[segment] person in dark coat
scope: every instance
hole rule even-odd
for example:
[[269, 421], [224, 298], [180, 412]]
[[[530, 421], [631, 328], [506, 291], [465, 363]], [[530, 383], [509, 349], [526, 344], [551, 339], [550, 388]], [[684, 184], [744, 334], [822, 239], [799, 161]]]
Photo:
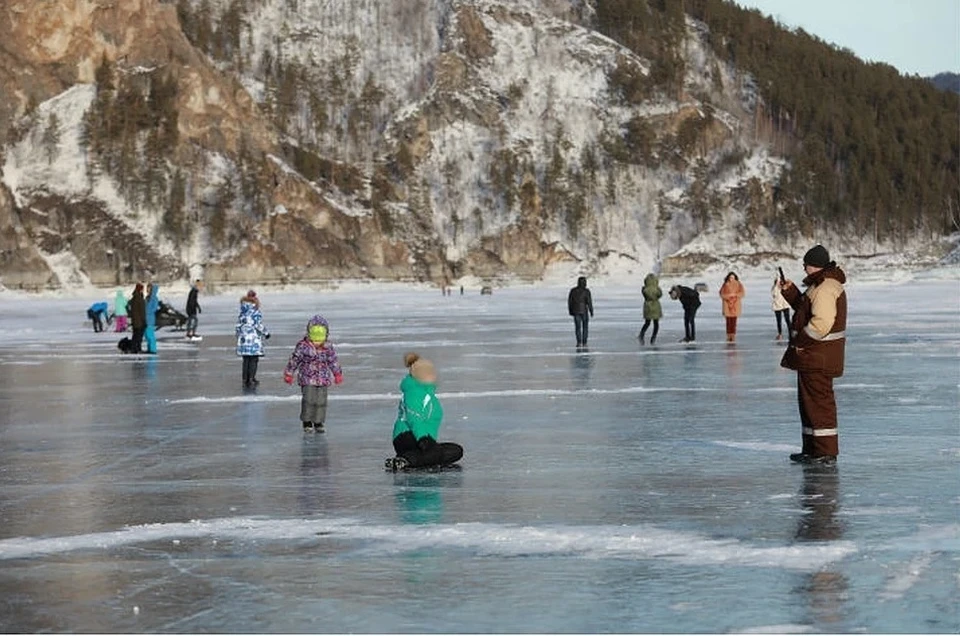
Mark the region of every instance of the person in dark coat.
[[789, 455], [792, 461], [802, 463], [834, 463], [839, 452], [837, 411], [832, 379], [842, 376], [844, 370], [847, 299], [843, 285], [847, 281], [844, 272], [830, 259], [828, 251], [818, 244], [805, 254], [803, 262], [806, 276], [802, 283], [807, 287], [802, 294], [790, 279], [781, 283], [782, 295], [794, 310], [788, 347], [781, 361], [781, 366], [798, 372], [798, 399], [802, 430], [802, 452]]
[[685, 338], [681, 342], [695, 342], [695, 316], [697, 311], [701, 304], [699, 292], [692, 288], [679, 285], [675, 285], [670, 289], [669, 294], [672, 299], [680, 301], [684, 311], [684, 318]]
[[589, 318], [592, 318], [594, 314], [591, 292], [587, 287], [587, 279], [584, 277], [578, 277], [577, 286], [571, 289], [568, 296], [568, 312], [574, 318], [575, 332], [577, 347], [586, 347], [588, 339], [588, 328]]
[[187, 322], [186, 323], [186, 337], [191, 338], [197, 335], [196, 331], [198, 323], [198, 316], [202, 311], [198, 301], [198, 296], [199, 292], [203, 287], [203, 282], [198, 278], [191, 287], [188, 297], [186, 305]]
[[130, 301], [128, 311], [130, 319], [132, 331], [131, 343], [130, 348], [132, 353], [140, 353], [142, 350], [142, 342], [146, 327], [146, 305], [144, 296], [142, 283], [137, 283]]

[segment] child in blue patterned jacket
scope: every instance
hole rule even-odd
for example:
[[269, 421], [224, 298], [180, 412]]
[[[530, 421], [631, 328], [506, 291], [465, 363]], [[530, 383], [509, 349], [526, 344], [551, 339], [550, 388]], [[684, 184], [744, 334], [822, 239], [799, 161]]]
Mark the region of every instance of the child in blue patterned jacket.
[[240, 302], [240, 308], [236, 328], [237, 345], [236, 350], [237, 354], [243, 358], [242, 378], [244, 387], [250, 389], [255, 388], [259, 383], [256, 377], [259, 358], [264, 355], [264, 341], [270, 338], [270, 333], [263, 324], [263, 319], [260, 307], [260, 301], [254, 290], [249, 290]]
[[329, 324], [321, 315], [315, 315], [308, 322], [306, 335], [297, 344], [284, 370], [284, 379], [287, 384], [293, 384], [295, 374], [302, 393], [300, 417], [304, 432], [324, 432], [324, 424], [326, 413], [328, 387], [332, 384], [342, 384], [342, 372], [335, 349], [328, 340]]

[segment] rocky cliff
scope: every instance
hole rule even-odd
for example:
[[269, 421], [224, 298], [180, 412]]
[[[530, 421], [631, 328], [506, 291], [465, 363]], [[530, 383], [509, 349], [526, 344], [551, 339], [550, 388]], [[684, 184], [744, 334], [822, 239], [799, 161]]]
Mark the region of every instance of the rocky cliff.
[[73, 284], [115, 285], [152, 277], [165, 282], [200, 275], [213, 282], [306, 282], [348, 278], [436, 281], [463, 277], [536, 279], [559, 263], [587, 273], [629, 266], [641, 275], [658, 260], [713, 232], [731, 232], [731, 251], [762, 252], [774, 243], [764, 223], [775, 217], [774, 190], [786, 161], [757, 117], [762, 105], [748, 76], [716, 59], [705, 44], [705, 27], [686, 18], [678, 41], [686, 72], [679, 86], [666, 92], [650, 80], [654, 63], [591, 29], [590, 4], [569, 1], [417, 0], [401, 3], [384, 0], [179, 0], [11, 0], [0, 7], [0, 121], [3, 160], [0, 203], [0, 277], [6, 287], [42, 288]]

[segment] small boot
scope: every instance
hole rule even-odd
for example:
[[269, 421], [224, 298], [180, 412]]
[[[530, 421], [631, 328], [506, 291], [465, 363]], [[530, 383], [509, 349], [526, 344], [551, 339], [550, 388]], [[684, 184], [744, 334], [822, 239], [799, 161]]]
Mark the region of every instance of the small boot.
[[303, 432], [307, 433], [311, 433], [314, 432], [314, 426], [312, 422], [306, 421], [302, 421]]
[[313, 423], [314, 431], [317, 433], [324, 433], [325, 431], [324, 423], [322, 422], [315, 422]]
[[650, 340], [650, 345], [655, 345], [656, 341], [656, 336], [652, 336]]

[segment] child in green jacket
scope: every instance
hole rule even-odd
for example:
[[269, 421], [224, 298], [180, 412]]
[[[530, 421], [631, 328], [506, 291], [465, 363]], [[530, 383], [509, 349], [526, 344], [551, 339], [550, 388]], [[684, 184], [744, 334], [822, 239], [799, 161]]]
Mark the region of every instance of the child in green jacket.
[[398, 407], [398, 413], [393, 432], [393, 444], [397, 457], [386, 459], [386, 468], [395, 471], [407, 468], [419, 468], [449, 465], [459, 461], [463, 454], [463, 449], [458, 443], [437, 443], [438, 432], [443, 416], [443, 409], [436, 395], [437, 374], [433, 364], [415, 353], [407, 353], [404, 359], [405, 365], [410, 370], [400, 383], [401, 398]]

